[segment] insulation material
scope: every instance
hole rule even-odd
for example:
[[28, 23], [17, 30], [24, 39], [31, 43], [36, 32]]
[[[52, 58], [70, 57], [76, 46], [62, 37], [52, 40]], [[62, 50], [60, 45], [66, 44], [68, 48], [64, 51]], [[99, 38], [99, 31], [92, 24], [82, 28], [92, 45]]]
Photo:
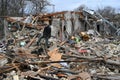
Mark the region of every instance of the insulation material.
[[60, 30], [60, 19], [53, 19], [51, 29], [51, 36], [57, 37]]
[[71, 22], [72, 14], [69, 12], [68, 11], [65, 15], [66, 26], [66, 30], [68, 34], [68, 35], [72, 35], [72, 30], [73, 32], [72, 25], [72, 20]]

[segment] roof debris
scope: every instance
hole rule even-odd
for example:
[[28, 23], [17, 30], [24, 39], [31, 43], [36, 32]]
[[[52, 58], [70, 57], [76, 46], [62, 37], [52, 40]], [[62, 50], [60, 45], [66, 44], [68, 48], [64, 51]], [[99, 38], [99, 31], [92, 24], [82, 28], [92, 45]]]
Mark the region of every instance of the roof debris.
[[[83, 12], [71, 12], [63, 11], [65, 12], [60, 12], [49, 14], [45, 14], [33, 15], [26, 17], [20, 17], [22, 18], [16, 17], [7, 17], [5, 21], [5, 40], [0, 42], [0, 79], [3, 80], [99, 80], [97, 79], [104, 80], [119, 80], [120, 78], [120, 42], [119, 38], [110, 37], [107, 33], [112, 34], [116, 33], [113, 31], [115, 33], [109, 33], [111, 29], [110, 29], [106, 27], [110, 26], [114, 27], [112, 25], [108, 25], [103, 29], [103, 23], [96, 22], [101, 19], [100, 18], [92, 17], [88, 16], [91, 15], [91, 16], [95, 13], [92, 13], [88, 15], [83, 14]], [[37, 42], [40, 35], [41, 37], [46, 23], [47, 24], [51, 25], [52, 32], [51, 33], [51, 37], [48, 42], [49, 47], [45, 48], [45, 42], [47, 41], [41, 40], [41, 43], [43, 44], [37, 45]], [[102, 19], [104, 19], [103, 16]], [[96, 25], [93, 24], [95, 23]]]

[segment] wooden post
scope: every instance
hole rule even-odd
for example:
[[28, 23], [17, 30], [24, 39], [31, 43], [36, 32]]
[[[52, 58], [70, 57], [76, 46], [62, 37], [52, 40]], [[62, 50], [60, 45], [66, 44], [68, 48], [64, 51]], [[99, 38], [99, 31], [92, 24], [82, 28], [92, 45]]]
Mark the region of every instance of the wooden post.
[[7, 25], [8, 27], [8, 21], [7, 23], [6, 19], [4, 19], [4, 36], [5, 34], [4, 39], [6, 40], [8, 36], [9, 31], [8, 30]]

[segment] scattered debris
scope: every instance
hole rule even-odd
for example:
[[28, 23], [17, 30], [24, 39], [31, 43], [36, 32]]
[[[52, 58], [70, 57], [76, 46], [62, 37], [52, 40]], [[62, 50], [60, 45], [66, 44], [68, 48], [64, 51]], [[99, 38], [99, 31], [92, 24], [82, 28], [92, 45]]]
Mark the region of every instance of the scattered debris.
[[[5, 40], [0, 42], [0, 80], [96, 80], [100, 79], [105, 80], [111, 79], [109, 80], [119, 80], [120, 78], [119, 76], [120, 72], [120, 40], [113, 37], [110, 37], [106, 35], [103, 36], [101, 33], [103, 31], [92, 28], [88, 29], [87, 28], [87, 26], [91, 27], [92, 27], [86, 15], [81, 12], [68, 12], [64, 11], [66, 12], [61, 12], [49, 14], [43, 14], [36, 16], [32, 15], [28, 17], [24, 18], [20, 18], [8, 17], [5, 21]], [[52, 35], [50, 39], [49, 40], [49, 47], [46, 49], [40, 45], [36, 45], [38, 40], [38, 37], [42, 35], [42, 32], [45, 26], [42, 24], [47, 23], [49, 24], [52, 23]], [[88, 25], [84, 27], [82, 27], [83, 23], [79, 21], [83, 20]], [[93, 18], [92, 20], [97, 22], [96, 19], [98, 18]], [[91, 13], [92, 16], [95, 13]], [[43, 40], [43, 44], [44, 46], [44, 42]]]

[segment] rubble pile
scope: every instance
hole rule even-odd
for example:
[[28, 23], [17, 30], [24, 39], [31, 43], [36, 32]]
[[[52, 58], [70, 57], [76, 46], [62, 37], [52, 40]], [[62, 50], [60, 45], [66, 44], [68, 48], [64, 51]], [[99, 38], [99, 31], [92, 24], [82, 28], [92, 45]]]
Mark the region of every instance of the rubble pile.
[[[23, 39], [18, 40], [17, 39], [15, 43], [11, 43], [8, 47], [8, 51], [5, 51], [8, 53], [3, 54], [1, 51], [0, 58], [0, 74], [1, 74], [0, 78], [3, 80], [34, 80], [32, 79], [38, 80], [42, 80], [40, 79], [47, 80], [67, 80], [78, 79], [82, 80], [101, 79], [119, 79], [119, 73], [120, 67], [119, 69], [120, 61], [119, 57], [120, 55], [120, 42], [111, 41], [100, 38], [95, 38], [94, 43], [92, 40], [86, 41], [81, 40], [80, 42], [70, 43], [69, 44], [69, 40], [64, 42], [65, 41], [61, 42], [59, 40], [52, 38], [50, 38], [55, 40], [50, 40], [52, 44], [49, 49], [48, 47], [47, 53], [46, 55], [44, 51], [39, 51], [39, 49], [40, 47], [35, 45], [37, 38], [38, 37], [34, 38], [34, 36], [36, 36], [35, 32], [32, 37], [33, 38], [26, 38], [22, 36], [18, 37], [21, 38], [23, 37]], [[24, 42], [28, 40], [26, 39], [30, 39], [28, 41], [30, 40], [30, 42], [26, 43]], [[27, 29], [25, 32], [27, 33]], [[28, 32], [30, 31], [29, 29]]]
[[[80, 32], [80, 34], [73, 35], [66, 39], [63, 39], [55, 37], [51, 37], [49, 40], [49, 47], [45, 49], [44, 43], [44, 39], [43, 41], [39, 46], [35, 44], [37, 44], [38, 36], [41, 36], [44, 26], [39, 25], [39, 27], [35, 27], [30, 25], [33, 20], [36, 20], [36, 18], [29, 22], [30, 23], [24, 24], [20, 22], [14, 22], [19, 24], [20, 25], [18, 29], [12, 27], [10, 30], [9, 34], [5, 35], [7, 39], [5, 41], [1, 41], [0, 48], [0, 80], [119, 80], [120, 78], [120, 41], [116, 39], [111, 39], [107, 37], [103, 38], [100, 35], [90, 34], [90, 32]], [[12, 19], [12, 23], [9, 23], [13, 26], [14, 21]], [[10, 18], [9, 21], [11, 21]], [[36, 24], [35, 22], [34, 25]]]

